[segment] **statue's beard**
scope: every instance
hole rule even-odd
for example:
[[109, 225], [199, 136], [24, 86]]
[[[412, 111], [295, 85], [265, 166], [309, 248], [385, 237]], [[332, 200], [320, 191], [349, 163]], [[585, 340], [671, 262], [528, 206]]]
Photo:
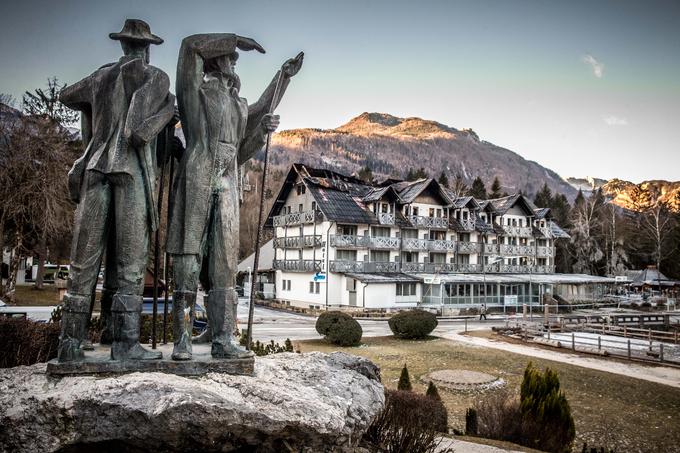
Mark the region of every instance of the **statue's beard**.
[[234, 90], [238, 94], [240, 90], [241, 86], [240, 80], [239, 76], [235, 73], [231, 72], [226, 72], [217, 71], [209, 73], [212, 76], [221, 79], [225, 82], [226, 86]]

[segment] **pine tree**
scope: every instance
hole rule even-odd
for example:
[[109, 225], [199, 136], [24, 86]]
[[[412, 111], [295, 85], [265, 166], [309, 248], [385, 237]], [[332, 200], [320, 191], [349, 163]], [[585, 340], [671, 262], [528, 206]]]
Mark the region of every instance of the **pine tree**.
[[487, 198], [486, 188], [483, 182], [478, 175], [473, 181], [472, 185], [468, 194], [473, 197], [477, 199], [483, 200]]
[[536, 195], [534, 202], [538, 207], [543, 208], [548, 207], [552, 207], [553, 201], [552, 193], [546, 182], [540, 190]]
[[406, 364], [405, 364], [401, 372], [401, 374], [399, 379], [397, 388], [398, 390], [407, 391], [412, 391], [412, 386], [410, 381], [410, 377]]
[[502, 198], [503, 194], [501, 190], [502, 188], [498, 177], [496, 176], [493, 181], [490, 191], [489, 196], [489, 198], [493, 199], [498, 198]]
[[373, 173], [371, 168], [367, 165], [365, 165], [357, 174], [358, 178], [367, 183], [371, 184], [373, 181]]
[[446, 188], [450, 187], [449, 186], [449, 181], [447, 176], [444, 171], [442, 171], [438, 179], [438, 183], [442, 186]]
[[581, 205], [585, 202], [585, 198], [581, 189], [579, 189], [578, 193], [575, 199], [574, 204], [575, 207], [579, 205]]
[[435, 384], [431, 381], [430, 381], [428, 385], [428, 387], [426, 391], [426, 396], [437, 400], [441, 400], [441, 397]]

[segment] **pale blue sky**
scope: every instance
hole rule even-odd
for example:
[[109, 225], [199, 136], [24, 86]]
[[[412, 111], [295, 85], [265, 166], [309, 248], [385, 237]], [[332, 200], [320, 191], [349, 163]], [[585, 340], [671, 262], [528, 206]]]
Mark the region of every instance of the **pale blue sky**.
[[549, 1], [545, 0], [449, 1], [184, 1], [29, 1], [3, 2], [0, 7], [0, 91], [20, 98], [22, 91], [41, 86], [49, 75], [71, 84], [120, 54], [119, 44], [108, 39], [108, 32], [118, 31], [127, 16], [145, 19], [166, 44], [152, 48], [152, 63], [166, 70], [173, 80], [180, 40], [190, 34], [204, 32], [233, 32], [255, 38], [267, 49], [267, 54], [242, 54], [237, 68], [243, 80], [243, 95], [254, 101], [283, 61], [303, 49], [306, 54], [304, 70], [294, 80], [279, 110], [283, 128], [312, 127], [332, 129], [364, 111], [385, 112], [400, 116], [420, 116], [459, 128], [472, 127], [483, 139], [511, 149], [566, 176], [618, 177], [638, 182], [644, 179], [680, 179], [680, 1]]

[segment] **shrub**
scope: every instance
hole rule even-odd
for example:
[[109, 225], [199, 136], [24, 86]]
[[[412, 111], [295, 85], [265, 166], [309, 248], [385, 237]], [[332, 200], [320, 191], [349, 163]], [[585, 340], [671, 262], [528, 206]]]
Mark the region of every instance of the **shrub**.
[[412, 391], [412, 385], [410, 381], [410, 376], [406, 364], [405, 364], [401, 372], [397, 388], [402, 391]]
[[448, 412], [434, 383], [430, 381], [426, 393], [424, 395], [437, 403], [433, 408], [433, 412], [431, 413], [432, 421], [437, 431], [444, 432], [448, 432]]
[[0, 317], [0, 364], [0, 369], [22, 365], [31, 365], [35, 363], [46, 362], [56, 357], [60, 332], [60, 324], [54, 323], [41, 323], [24, 319]]
[[520, 408], [522, 416], [522, 434], [524, 445], [543, 450], [554, 452], [570, 452], [575, 435], [575, 427], [569, 404], [563, 392], [560, 391], [560, 383], [557, 374], [549, 368], [542, 373], [537, 369], [530, 362], [525, 370], [520, 393]]
[[409, 339], [420, 339], [424, 338], [432, 332], [436, 327], [438, 323], [435, 315], [429, 312], [422, 310], [412, 310], [408, 311], [403, 311], [390, 318], [388, 322], [390, 328], [394, 335], [400, 338]]
[[430, 381], [428, 385], [428, 387], [426, 391], [426, 396], [436, 399], [441, 401], [441, 397], [435, 384], [431, 381]]
[[[152, 344], [153, 315], [142, 315], [141, 318], [140, 339], [140, 343]], [[156, 340], [159, 345], [163, 340], [163, 314], [158, 314], [156, 318]], [[168, 314], [166, 326], [166, 341], [171, 344], [174, 340], [173, 331], [172, 313]]]
[[433, 419], [432, 414], [437, 412], [440, 402], [422, 395], [407, 391], [393, 390], [385, 390], [385, 409], [374, 421], [366, 433], [365, 440], [381, 451], [389, 453], [407, 452], [412, 453], [430, 453], [435, 452], [439, 444], [439, 435], [437, 423]]
[[[275, 343], [274, 340], [270, 340], [270, 343], [262, 343], [259, 341], [251, 342], [251, 349], [257, 356], [261, 356], [285, 352], [294, 352], [294, 348], [291, 340], [287, 338], [285, 341], [283, 346], [278, 343]], [[239, 338], [239, 344], [245, 347], [247, 344], [247, 329], [242, 329]]]
[[465, 416], [465, 435], [470, 436], [476, 436], [478, 433], [478, 424], [477, 413], [474, 408], [467, 408]]
[[324, 336], [329, 341], [334, 344], [341, 346], [354, 346], [360, 343], [363, 332], [359, 323], [349, 315], [345, 313], [337, 311], [323, 312], [318, 318], [316, 324], [316, 329], [319, 334]]
[[582, 453], [615, 453], [615, 450], [610, 448], [601, 446], [602, 447], [590, 447], [584, 442], [581, 452]]
[[519, 443], [521, 439], [521, 432], [522, 422], [518, 399], [506, 390], [500, 390], [490, 394], [475, 405], [474, 409], [476, 413], [477, 433], [481, 437], [503, 440]]

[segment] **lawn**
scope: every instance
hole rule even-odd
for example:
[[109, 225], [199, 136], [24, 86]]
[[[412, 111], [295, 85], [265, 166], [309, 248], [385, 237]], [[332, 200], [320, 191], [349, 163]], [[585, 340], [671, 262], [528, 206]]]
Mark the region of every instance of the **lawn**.
[[53, 285], [44, 285], [44, 289], [37, 289], [32, 285], [17, 285], [15, 292], [15, 304], [21, 306], [43, 306], [58, 305], [60, 302], [58, 298], [58, 293], [57, 288]]
[[[460, 368], [480, 371], [496, 375], [507, 381], [508, 388], [518, 392], [524, 369], [529, 361], [542, 368], [549, 366], [557, 371], [564, 391], [570, 403], [576, 426], [576, 446], [579, 453], [584, 440], [590, 445], [607, 445], [615, 448], [617, 452], [680, 452], [680, 389], [649, 382], [551, 361], [531, 358], [517, 354], [479, 347], [474, 347], [438, 338], [421, 341], [406, 341], [388, 337], [364, 338], [362, 346], [345, 348], [330, 345], [322, 340], [300, 341], [299, 346], [302, 351], [319, 351], [328, 352], [338, 350], [367, 357], [381, 367], [383, 384], [395, 389], [404, 363], [408, 365], [415, 391], [424, 392], [427, 384], [419, 382], [419, 377], [435, 370]], [[440, 393], [449, 411], [449, 425], [463, 431], [465, 409], [484, 396], [455, 393], [440, 388]]]

